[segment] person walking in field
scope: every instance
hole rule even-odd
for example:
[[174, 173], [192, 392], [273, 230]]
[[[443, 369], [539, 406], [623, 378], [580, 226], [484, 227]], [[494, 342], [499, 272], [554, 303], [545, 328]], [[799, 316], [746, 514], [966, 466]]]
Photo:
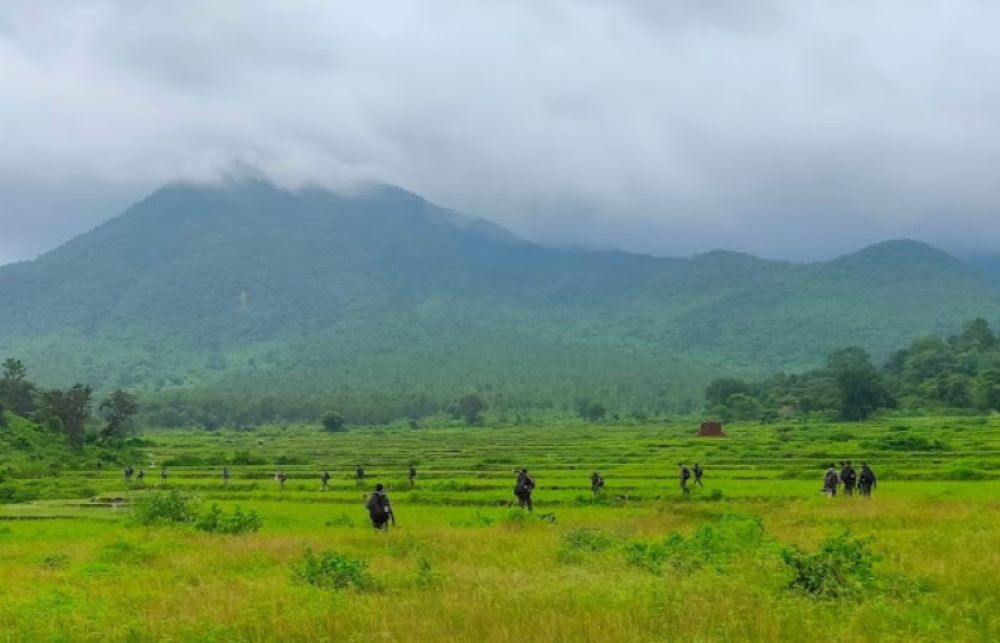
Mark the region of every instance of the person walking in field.
[[857, 474], [850, 461], [848, 459], [840, 471], [840, 479], [843, 486], [843, 491], [846, 496], [853, 496], [857, 481]]
[[533, 512], [532, 494], [535, 487], [535, 481], [530, 477], [526, 468], [522, 468], [519, 472], [515, 470], [518, 475], [517, 481], [514, 490], [514, 494], [517, 499], [520, 508]]
[[328, 470], [324, 470], [324, 471], [321, 477], [322, 487], [322, 491], [327, 491], [329, 486], [329, 480], [331, 479], [331, 475]]
[[364, 470], [361, 465], [357, 465], [355, 475], [357, 484], [363, 484], [366, 477], [366, 474]]
[[126, 482], [127, 482], [131, 481], [133, 474], [133, 470], [131, 466], [129, 465], [128, 464], [124, 470], [124, 477]]
[[161, 480], [161, 484], [166, 484], [168, 479], [168, 471], [166, 467], [165, 466], [161, 468], [160, 476]]
[[858, 478], [860, 494], [864, 497], [871, 497], [871, 492], [877, 485], [876, 477], [874, 473], [867, 463], [862, 463], [860, 473]]
[[143, 485], [144, 476], [145, 476], [144, 472], [141, 468], [136, 475], [138, 483]]
[[280, 489], [284, 490], [287, 479], [287, 476], [283, 470], [276, 473], [276, 479], [279, 483]]
[[597, 471], [593, 471], [591, 478], [591, 488], [592, 492], [595, 497], [602, 491], [605, 485], [605, 482], [602, 476]]
[[417, 471], [414, 465], [410, 464], [408, 472], [408, 476], [409, 484], [411, 488], [415, 486], [415, 479], [417, 475]]
[[384, 492], [384, 487], [380, 482], [367, 500], [366, 505], [374, 528], [380, 530], [387, 530], [390, 522], [394, 528], [396, 524], [393, 510], [388, 497]]
[[699, 463], [695, 463], [693, 469], [695, 480], [694, 484], [699, 487], [703, 487], [702, 476], [703, 478], [703, 469]]
[[835, 497], [837, 494], [837, 490], [839, 482], [839, 478], [833, 463], [830, 463], [828, 468], [824, 476], [824, 485], [823, 490], [826, 495], [830, 497]]
[[228, 467], [224, 467], [222, 475], [224, 486], [228, 486], [231, 475], [230, 469]]
[[684, 496], [690, 496], [690, 489], [688, 486], [688, 482], [692, 476], [690, 469], [682, 463], [679, 466], [679, 479], [680, 487]]

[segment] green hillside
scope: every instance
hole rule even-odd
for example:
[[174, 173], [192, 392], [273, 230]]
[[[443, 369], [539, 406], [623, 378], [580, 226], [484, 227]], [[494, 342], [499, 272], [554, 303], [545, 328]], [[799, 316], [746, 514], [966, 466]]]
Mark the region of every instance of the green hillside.
[[470, 390], [479, 390], [497, 408], [512, 410], [571, 405], [579, 397], [600, 398], [623, 407], [682, 410], [699, 402], [704, 383], [716, 374], [750, 374], [802, 369], [820, 364], [828, 352], [846, 345], [861, 345], [879, 356], [921, 334], [953, 332], [970, 318], [1000, 319], [1000, 291], [980, 273], [935, 248], [913, 241], [887, 242], [824, 264], [795, 264], [718, 251], [683, 260], [622, 253], [557, 250], [531, 244], [494, 225], [446, 211], [400, 189], [380, 186], [347, 197], [316, 189], [290, 193], [257, 181], [215, 187], [176, 185], [159, 190], [114, 219], [31, 262], [0, 267], [0, 356], [15, 355], [31, 365], [34, 379], [49, 385], [83, 380], [105, 389], [121, 387], [143, 391], [148, 400], [170, 401], [171, 408], [218, 406], [220, 398], [237, 400], [246, 420], [301, 417], [333, 405], [362, 420], [430, 412]]

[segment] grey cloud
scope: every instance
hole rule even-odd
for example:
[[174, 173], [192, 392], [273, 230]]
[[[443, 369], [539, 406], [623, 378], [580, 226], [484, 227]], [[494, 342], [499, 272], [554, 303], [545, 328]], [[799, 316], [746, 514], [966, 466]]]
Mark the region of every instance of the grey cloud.
[[[681, 255], [721, 247], [794, 258], [828, 255], [889, 237], [916, 236], [957, 248], [980, 247], [1000, 230], [994, 172], [1000, 158], [1000, 42], [995, 37], [1000, 5], [974, 0], [824, 0], [613, 0], [509, 1], [395, 0], [379, 3], [288, 1], [140, 3], [13, 0], [0, 5], [0, 117], [7, 126], [0, 130], [0, 193], [22, 186], [0, 211], [0, 260], [29, 256], [102, 217], [94, 208], [64, 209], [46, 192], [131, 193], [177, 179], [212, 179], [247, 164], [289, 187], [315, 181], [340, 188], [362, 178], [398, 183], [446, 205], [495, 220], [528, 237], [551, 243], [610, 246]], [[66, 225], [31, 226], [41, 206], [26, 206], [34, 189], [49, 218]]]

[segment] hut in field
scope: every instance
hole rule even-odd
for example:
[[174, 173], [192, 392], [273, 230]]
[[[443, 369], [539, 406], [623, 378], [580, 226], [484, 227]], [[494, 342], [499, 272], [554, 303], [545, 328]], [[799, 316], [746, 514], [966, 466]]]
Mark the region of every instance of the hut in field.
[[722, 429], [722, 423], [714, 421], [709, 421], [701, 423], [697, 437], [724, 437], [725, 435]]

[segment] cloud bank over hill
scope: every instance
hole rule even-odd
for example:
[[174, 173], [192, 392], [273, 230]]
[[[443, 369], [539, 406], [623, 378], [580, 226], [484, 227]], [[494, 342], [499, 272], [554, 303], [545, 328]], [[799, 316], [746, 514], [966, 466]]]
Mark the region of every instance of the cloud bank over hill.
[[289, 1], [138, 3], [121, 1], [15, 0], [0, 5], [0, 148], [0, 260], [27, 258], [118, 211], [126, 202], [168, 181], [217, 179], [250, 168], [287, 187], [316, 181], [340, 189], [359, 179], [396, 183], [450, 207], [493, 219], [524, 236], [547, 243], [607, 246], [680, 255], [722, 246], [777, 257], [824, 257], [888, 237], [918, 237], [951, 247], [977, 248], [1000, 231], [994, 169], [1000, 162], [1000, 41], [995, 37], [1000, 5], [977, 0], [834, 2], [811, 0], [552, 1], [392, 0], [378, 4]]

